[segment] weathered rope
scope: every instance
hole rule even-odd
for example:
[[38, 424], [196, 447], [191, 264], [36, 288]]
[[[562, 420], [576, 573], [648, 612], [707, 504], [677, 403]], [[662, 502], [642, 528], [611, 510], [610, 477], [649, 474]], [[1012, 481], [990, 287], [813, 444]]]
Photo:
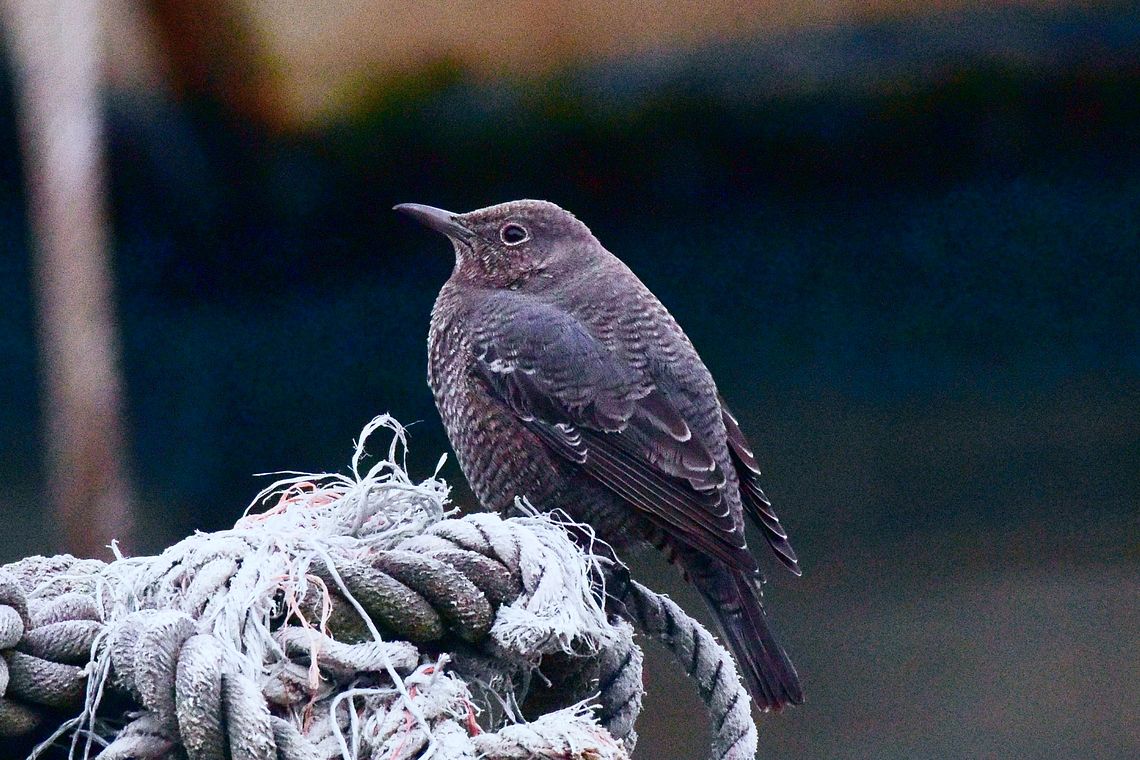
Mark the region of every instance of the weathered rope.
[[[435, 478], [414, 485], [396, 463], [403, 430], [384, 417], [366, 428], [353, 458], [352, 476], [296, 476], [262, 493], [277, 501], [267, 513], [246, 517], [232, 530], [189, 537], [156, 557], [120, 558], [110, 563], [66, 557], [29, 558], [0, 569], [0, 737], [41, 736], [59, 726], [36, 751], [81, 758], [185, 758], [192, 760], [330, 760], [334, 758], [627, 758], [637, 739], [634, 725], [641, 708], [641, 653], [618, 609], [685, 659], [715, 720], [713, 758], [752, 758], [757, 737], [731, 660], [707, 632], [665, 598], [620, 578], [621, 605], [606, 597], [602, 563], [579, 549], [558, 522], [542, 515], [504, 519], [484, 513], [451, 520], [444, 513], [448, 488]], [[362, 474], [363, 440], [381, 425], [395, 433], [387, 458]]]
[[640, 630], [662, 641], [685, 668], [687, 674], [697, 682], [699, 695], [709, 710], [713, 729], [712, 756], [724, 760], [750, 760], [756, 756], [758, 739], [756, 726], [751, 716], [751, 700], [740, 680], [731, 657], [706, 628], [689, 616], [673, 601], [632, 580], [622, 600], [628, 615], [636, 621]]

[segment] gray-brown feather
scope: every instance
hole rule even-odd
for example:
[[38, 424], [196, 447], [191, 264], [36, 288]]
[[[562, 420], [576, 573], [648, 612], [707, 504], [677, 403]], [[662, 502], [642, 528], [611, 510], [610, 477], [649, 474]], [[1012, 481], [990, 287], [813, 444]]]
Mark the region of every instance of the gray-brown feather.
[[[729, 454], [714, 382], [692, 346], [663, 306], [622, 263], [610, 256], [604, 265], [584, 274], [610, 291], [600, 298], [577, 304], [573, 293], [591, 290], [580, 281], [538, 297], [506, 290], [479, 291], [449, 283], [441, 294], [433, 314], [430, 342], [429, 380], [461, 464], [480, 500], [495, 510], [509, 507], [501, 493], [525, 495], [543, 509], [580, 466], [613, 487], [616, 479], [630, 485], [624, 500], [607, 493], [593, 500], [611, 502], [615, 510], [627, 511], [633, 505], [680, 505], [667, 515], [645, 514], [641, 533], [652, 534], [655, 523], [690, 532], [690, 541], [742, 569], [756, 569], [745, 544], [739, 487]], [[617, 531], [599, 530], [608, 541]]]
[[[590, 527], [617, 550], [645, 541], [667, 550], [709, 601], [742, 664], [742, 672], [758, 704], [765, 708], [803, 700], [793, 666], [771, 636], [761, 604], [758, 567], [744, 540], [744, 511], [756, 519], [779, 559], [799, 571], [785, 532], [760, 489], [755, 459], [693, 346], [663, 305], [624, 264], [604, 250], [581, 223], [550, 204], [520, 202], [460, 216], [475, 232], [474, 242], [456, 242], [457, 266], [434, 306], [429, 337], [429, 382], [460, 465], [480, 502], [488, 509], [509, 513], [520, 496], [542, 511], [560, 509]], [[555, 243], [532, 256], [483, 250], [487, 226], [522, 217]]]

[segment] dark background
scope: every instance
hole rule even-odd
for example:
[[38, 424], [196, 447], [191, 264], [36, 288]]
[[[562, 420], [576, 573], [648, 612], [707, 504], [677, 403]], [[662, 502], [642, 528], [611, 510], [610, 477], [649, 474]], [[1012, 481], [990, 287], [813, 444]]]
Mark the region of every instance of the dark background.
[[[1046, 11], [1012, 9], [873, 20], [582, 62], [530, 77], [477, 76], [455, 58], [425, 59], [408, 73], [378, 78], [355, 113], [317, 129], [265, 130], [205, 94], [151, 99], [111, 91], [107, 98], [116, 280], [134, 468], [144, 505], [139, 551], [156, 551], [190, 531], [228, 527], [263, 484], [258, 471], [344, 469], [355, 434], [376, 413], [389, 412], [411, 427], [411, 469], [426, 477], [447, 445], [425, 381], [425, 342], [430, 304], [452, 265], [448, 245], [388, 211], [394, 203], [416, 201], [462, 211], [518, 197], [547, 198], [573, 211], [658, 294], [690, 335], [757, 448], [769, 492], [804, 563], [802, 580], [771, 566], [770, 609], [807, 686], [808, 705], [759, 722], [763, 757], [1136, 757], [1140, 752], [1140, 469], [1140, 13], [1129, 3]], [[8, 72], [0, 85], [0, 476], [0, 560], [56, 550], [50, 517], [42, 512], [37, 370], [23, 191]], [[700, 757], [706, 730], [695, 695], [669, 660], [652, 660], [639, 757]], [[681, 585], [658, 581], [652, 559], [635, 569], [698, 609]], [[444, 470], [463, 506], [472, 504], [453, 461]]]

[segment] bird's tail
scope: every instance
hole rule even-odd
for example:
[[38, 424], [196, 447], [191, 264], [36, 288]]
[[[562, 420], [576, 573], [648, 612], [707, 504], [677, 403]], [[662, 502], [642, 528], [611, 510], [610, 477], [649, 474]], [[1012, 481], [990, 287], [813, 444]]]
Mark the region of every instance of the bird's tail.
[[762, 605], [760, 579], [757, 575], [720, 566], [708, 575], [692, 574], [697, 586], [710, 605], [739, 666], [745, 685], [760, 710], [779, 710], [788, 704], [803, 704], [803, 693], [795, 667], [775, 638]]

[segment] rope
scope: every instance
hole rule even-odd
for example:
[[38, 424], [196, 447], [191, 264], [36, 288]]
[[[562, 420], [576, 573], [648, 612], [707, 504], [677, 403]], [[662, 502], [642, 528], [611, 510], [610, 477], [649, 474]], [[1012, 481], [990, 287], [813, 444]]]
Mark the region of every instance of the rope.
[[[258, 496], [270, 509], [245, 517], [231, 530], [191, 536], [155, 557], [123, 558], [107, 563], [64, 556], [28, 558], [0, 569], [0, 737], [41, 738], [28, 757], [49, 753], [84, 759], [293, 760], [449, 758], [629, 758], [642, 699], [642, 660], [629, 619], [684, 658], [714, 718], [714, 759], [752, 758], [757, 740], [746, 699], [727, 652], [672, 602], [638, 585], [578, 548], [559, 519], [532, 514], [506, 519], [486, 513], [451, 519], [446, 514], [447, 486], [436, 478], [413, 484], [398, 463], [404, 431], [386, 417], [367, 426], [353, 458], [351, 475], [288, 476]], [[365, 439], [382, 425], [394, 433], [387, 457], [362, 473]], [[606, 577], [623, 599], [617, 610], [605, 591]]]
[[673, 601], [648, 589], [635, 581], [631, 581], [622, 600], [627, 614], [637, 621], [640, 630], [662, 641], [684, 667], [687, 674], [697, 682], [699, 695], [709, 710], [713, 728], [712, 757], [722, 760], [750, 760], [756, 756], [758, 739], [756, 727], [751, 717], [751, 700], [738, 675], [732, 657], [716, 640], [709, 631], [688, 615]]

